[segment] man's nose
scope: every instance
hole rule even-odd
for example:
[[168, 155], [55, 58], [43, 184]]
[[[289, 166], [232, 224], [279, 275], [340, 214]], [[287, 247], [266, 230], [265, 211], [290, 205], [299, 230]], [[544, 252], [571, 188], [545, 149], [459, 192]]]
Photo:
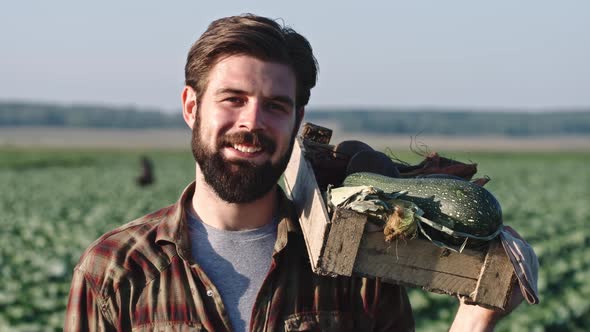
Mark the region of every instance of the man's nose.
[[246, 106], [241, 109], [239, 120], [239, 127], [242, 128], [247, 129], [251, 131], [261, 129], [264, 127], [264, 114], [263, 103], [256, 101], [250, 101]]

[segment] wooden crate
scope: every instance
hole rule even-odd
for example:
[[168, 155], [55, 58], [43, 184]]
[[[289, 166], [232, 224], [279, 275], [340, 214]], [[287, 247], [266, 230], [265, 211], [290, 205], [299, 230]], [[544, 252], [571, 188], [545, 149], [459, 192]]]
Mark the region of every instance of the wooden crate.
[[284, 179], [286, 190], [293, 200], [297, 208], [301, 225], [313, 271], [322, 275], [332, 275], [379, 277], [385, 281], [420, 288], [434, 292], [465, 296], [468, 301], [487, 307], [503, 309], [507, 303], [514, 280], [513, 268], [499, 241], [492, 241], [486, 250], [480, 251], [466, 249], [461, 253], [439, 248], [430, 242], [422, 239], [403, 241], [386, 242], [382, 232], [370, 232], [366, 230], [367, 219], [364, 215], [348, 210], [337, 210], [330, 219], [311, 164], [305, 157], [305, 145], [301, 137], [297, 137], [292, 156], [285, 172]]

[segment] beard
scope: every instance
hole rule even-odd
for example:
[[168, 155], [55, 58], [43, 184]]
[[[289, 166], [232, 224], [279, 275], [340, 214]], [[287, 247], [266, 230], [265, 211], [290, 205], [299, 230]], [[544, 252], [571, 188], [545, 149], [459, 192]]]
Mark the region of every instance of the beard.
[[264, 153], [273, 154], [277, 148], [273, 140], [260, 131], [242, 132], [221, 136], [216, 139], [214, 151], [209, 151], [201, 139], [199, 113], [197, 115], [192, 132], [192, 150], [194, 158], [200, 168], [206, 182], [221, 199], [229, 203], [246, 203], [254, 201], [265, 195], [277, 184], [289, 161], [293, 147], [296, 131], [292, 133], [287, 151], [274, 164], [269, 160], [259, 165], [246, 160], [238, 160], [230, 161], [224, 158], [220, 151], [225, 147], [231, 147], [235, 144], [248, 144], [261, 147]]

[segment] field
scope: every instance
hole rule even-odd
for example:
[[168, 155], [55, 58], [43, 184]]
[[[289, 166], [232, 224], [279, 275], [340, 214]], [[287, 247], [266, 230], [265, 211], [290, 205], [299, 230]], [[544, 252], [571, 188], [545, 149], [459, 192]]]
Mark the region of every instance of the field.
[[[82, 251], [103, 232], [175, 201], [180, 192], [192, 179], [195, 170], [189, 150], [163, 151], [65, 150], [55, 149], [5, 148], [0, 150], [0, 296], [0, 331], [56, 331], [61, 329], [72, 270]], [[479, 174], [491, 176], [492, 180], [486, 187], [495, 194], [503, 206], [505, 223], [513, 226], [532, 244], [538, 254], [541, 266], [539, 281], [541, 304], [534, 306], [523, 304], [497, 327], [499, 331], [588, 330], [590, 326], [590, 235], [587, 229], [590, 223], [590, 173], [587, 164], [590, 159], [590, 152], [484, 152], [467, 154], [449, 152], [444, 155], [462, 160], [470, 160], [479, 163]], [[410, 295], [419, 331], [443, 331], [447, 329], [456, 309], [456, 300], [447, 296], [430, 294], [420, 290], [411, 290]], [[155, 162], [156, 185], [143, 189], [135, 185], [134, 178], [139, 172], [139, 159], [145, 153]], [[407, 153], [399, 153], [402, 159], [414, 161], [419, 159]]]

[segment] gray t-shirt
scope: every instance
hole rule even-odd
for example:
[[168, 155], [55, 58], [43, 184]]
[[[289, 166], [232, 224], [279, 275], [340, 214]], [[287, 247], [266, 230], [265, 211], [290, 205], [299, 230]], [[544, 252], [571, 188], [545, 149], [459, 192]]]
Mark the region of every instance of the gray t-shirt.
[[187, 211], [189, 230], [192, 246], [192, 254], [195, 260], [214, 284], [219, 292], [229, 316], [234, 331], [247, 331], [254, 302], [262, 284], [270, 268], [272, 254], [277, 235], [277, 223], [274, 221], [259, 228], [242, 231], [229, 231], [216, 229], [202, 222], [198, 218]]

